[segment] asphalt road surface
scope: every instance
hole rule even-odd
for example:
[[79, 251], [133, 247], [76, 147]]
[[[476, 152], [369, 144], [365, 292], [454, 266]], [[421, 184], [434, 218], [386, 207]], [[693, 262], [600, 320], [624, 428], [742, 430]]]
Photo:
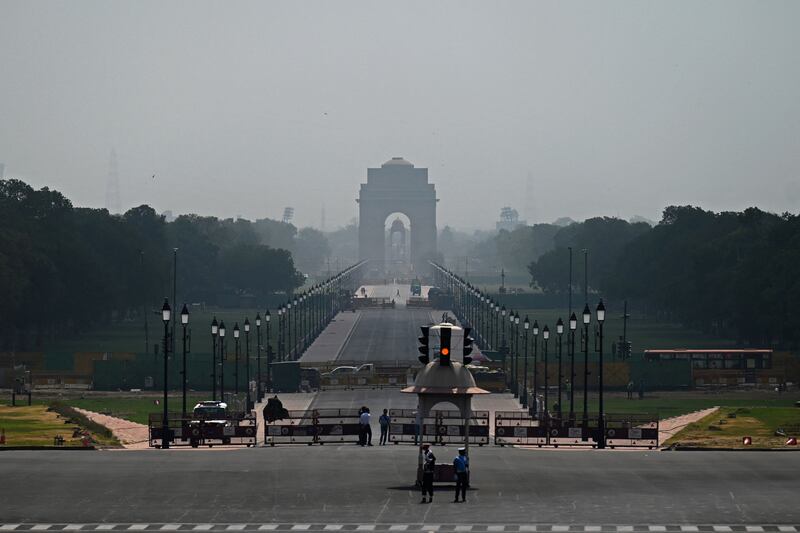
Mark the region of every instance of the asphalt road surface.
[[416, 309], [399, 308], [395, 309], [364, 309], [350, 337], [337, 357], [338, 361], [359, 362], [399, 361], [417, 360], [418, 352], [418, 338], [421, 334], [419, 327], [433, 322], [433, 315], [430, 309]]
[[[0, 451], [0, 522], [53, 523], [126, 522], [189, 523], [394, 524], [787, 524], [800, 523], [800, 507], [797, 503], [800, 454], [751, 452], [647, 452], [532, 450], [488, 447], [471, 449], [472, 483], [467, 504], [453, 505], [450, 487], [438, 490], [434, 504], [422, 505], [413, 486], [417, 449], [404, 444], [361, 448], [355, 445], [314, 447], [288, 445], [231, 451], [201, 450], [73, 452]], [[456, 447], [437, 447], [434, 451], [440, 461], [451, 461]]]

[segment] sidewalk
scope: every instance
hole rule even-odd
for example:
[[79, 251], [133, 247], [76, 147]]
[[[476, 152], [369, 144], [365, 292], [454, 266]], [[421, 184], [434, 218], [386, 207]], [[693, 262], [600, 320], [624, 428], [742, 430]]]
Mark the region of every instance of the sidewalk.
[[361, 317], [361, 311], [354, 312], [341, 312], [336, 315], [332, 321], [322, 332], [319, 336], [302, 356], [299, 360], [304, 363], [308, 362], [319, 363], [335, 361], [341, 352]]

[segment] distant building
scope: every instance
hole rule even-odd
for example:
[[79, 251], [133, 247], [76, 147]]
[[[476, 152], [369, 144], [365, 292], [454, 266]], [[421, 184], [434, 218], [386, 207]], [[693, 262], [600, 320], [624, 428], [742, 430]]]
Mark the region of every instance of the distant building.
[[500, 220], [496, 224], [496, 228], [499, 232], [501, 230], [512, 231], [519, 227], [527, 225], [527, 222], [523, 220], [519, 220], [519, 214], [517, 210], [507, 206], [502, 208], [500, 214]]

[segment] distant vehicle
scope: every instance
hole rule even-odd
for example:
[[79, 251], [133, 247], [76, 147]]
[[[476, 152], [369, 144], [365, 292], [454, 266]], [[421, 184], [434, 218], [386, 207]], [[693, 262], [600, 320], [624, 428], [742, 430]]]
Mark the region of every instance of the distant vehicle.
[[421, 296], [421, 283], [419, 279], [414, 279], [411, 284], [411, 294], [414, 296]]
[[[227, 404], [220, 401], [201, 401], [194, 407], [189, 425], [190, 433], [192, 428], [198, 428], [201, 426], [224, 426], [229, 425], [227, 410]], [[198, 447], [199, 443], [199, 439], [191, 438], [191, 447]], [[230, 438], [222, 438], [222, 444], [230, 444]]]
[[301, 368], [300, 372], [301, 384], [301, 389], [309, 391], [318, 390], [320, 387], [320, 382], [321, 374], [319, 370], [315, 368]]
[[329, 372], [320, 374], [322, 378], [335, 378], [347, 375], [362, 374], [368, 374], [373, 372], [374, 366], [371, 362], [357, 366], [342, 366], [336, 367]]

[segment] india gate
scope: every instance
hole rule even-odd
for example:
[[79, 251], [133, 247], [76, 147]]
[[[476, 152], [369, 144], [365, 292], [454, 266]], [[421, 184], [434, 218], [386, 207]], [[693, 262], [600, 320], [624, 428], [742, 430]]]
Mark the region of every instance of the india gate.
[[[394, 157], [377, 168], [369, 168], [367, 172], [367, 183], [361, 184], [359, 196], [359, 259], [371, 261], [371, 270], [375, 269], [385, 273], [390, 270], [387, 261], [390, 248], [387, 244], [387, 220], [392, 216], [391, 224], [395, 219], [394, 214], [403, 214], [409, 221], [410, 244], [408, 252], [408, 264], [417, 273], [425, 273], [428, 269], [428, 260], [436, 257], [437, 245], [436, 206], [437, 200], [434, 184], [428, 182], [428, 168], [415, 168], [413, 164], [400, 157]], [[398, 225], [393, 224], [396, 231]]]

